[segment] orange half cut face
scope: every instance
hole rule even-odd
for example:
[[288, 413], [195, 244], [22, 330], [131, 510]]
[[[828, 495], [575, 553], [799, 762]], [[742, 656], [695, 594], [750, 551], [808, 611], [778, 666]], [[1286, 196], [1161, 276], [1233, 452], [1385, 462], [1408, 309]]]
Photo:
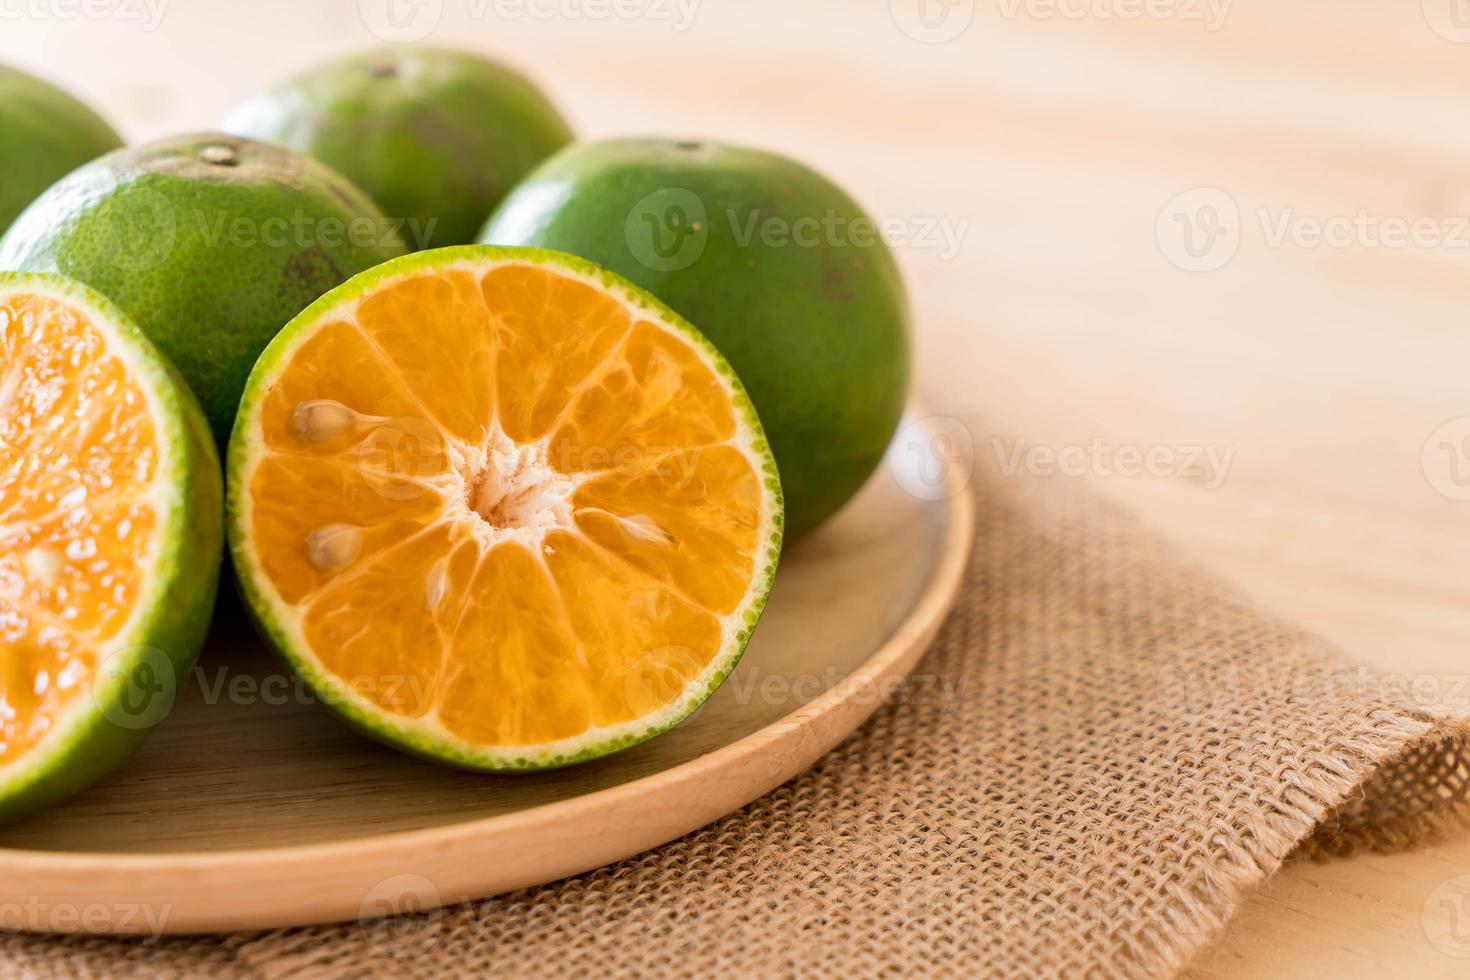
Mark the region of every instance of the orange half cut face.
[[442, 761], [489, 770], [551, 767], [602, 755], [655, 735], [685, 717], [717, 687], [740, 656], [769, 591], [780, 544], [781, 503], [774, 465], [754, 411], [730, 368], [699, 333], [645, 293], [585, 262], [553, 253], [479, 246], [412, 255], [362, 275], [327, 296], [285, 329], [252, 374], [231, 445], [231, 541], [247, 596], [273, 643], [333, 707], [375, 736]]
[[[118, 310], [83, 287], [54, 277], [0, 274], [0, 817], [38, 806], [79, 789], [119, 763], [164, 714], [183, 671], [196, 655], [210, 614], [222, 546], [219, 466], [196, 402], [154, 348]], [[146, 692], [133, 689], [144, 673], [151, 679]]]

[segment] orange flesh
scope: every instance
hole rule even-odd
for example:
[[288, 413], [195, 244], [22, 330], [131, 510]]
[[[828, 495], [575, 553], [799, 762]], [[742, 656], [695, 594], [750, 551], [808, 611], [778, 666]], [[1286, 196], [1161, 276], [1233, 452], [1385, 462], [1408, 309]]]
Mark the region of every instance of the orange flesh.
[[0, 302], [0, 528], [0, 766], [13, 762], [37, 745], [87, 689], [98, 666], [99, 651], [123, 628], [143, 587], [140, 557], [158, 524], [153, 499], [159, 451], [144, 393], [128, 376], [125, 366], [109, 349], [105, 337], [83, 312], [53, 297], [19, 292]]
[[322, 667], [349, 688], [395, 716], [436, 719], [454, 737], [476, 745], [539, 745], [642, 717], [675, 700], [722, 649], [722, 622], [742, 604], [757, 570], [763, 489], [758, 471], [737, 444], [736, 417], [725, 385], [688, 342], [653, 323], [638, 321], [620, 300], [573, 278], [534, 265], [502, 265], [483, 272], [447, 268], [410, 273], [328, 320], [292, 352], [264, 398], [257, 422], [262, 445], [248, 483], [252, 551]]

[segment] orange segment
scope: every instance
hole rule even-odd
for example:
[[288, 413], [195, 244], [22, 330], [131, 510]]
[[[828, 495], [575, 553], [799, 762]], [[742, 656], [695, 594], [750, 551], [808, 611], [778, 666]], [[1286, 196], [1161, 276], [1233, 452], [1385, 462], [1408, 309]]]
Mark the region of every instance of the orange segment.
[[440, 524], [383, 552], [365, 566], [343, 574], [309, 605], [302, 622], [309, 642], [321, 653], [325, 667], [352, 691], [392, 713], [417, 716], [429, 709], [444, 662], [446, 628], [452, 628], [458, 617], [458, 603], [468, 585], [474, 549], [460, 548], [461, 536], [452, 525]]
[[21, 292], [0, 301], [0, 456], [6, 462], [0, 474], [0, 735], [0, 767], [30, 751], [89, 685], [102, 647], [125, 626], [142, 589], [142, 560], [153, 538], [157, 516], [153, 496], [160, 452], [144, 394], [84, 312], [45, 294]]
[[[247, 503], [234, 535], [246, 586], [310, 681], [352, 692], [339, 706], [355, 720], [416, 751], [481, 768], [524, 768], [601, 754], [658, 732], [689, 711], [732, 666], [766, 591], [779, 540], [779, 497], [767, 474], [769, 451], [728, 370], [686, 324], [652, 316], [653, 302], [565, 257], [471, 248], [402, 259], [328, 297], [327, 311], [289, 326], [257, 370], [235, 435], [242, 464], [232, 476], [231, 497]], [[403, 429], [410, 405], [422, 406], [409, 449]]]
[[[303, 346], [294, 360], [294, 370], [269, 392], [262, 407], [261, 431], [267, 446], [280, 451], [315, 454], [339, 454], [357, 444], [370, 432], [391, 419], [420, 419], [427, 411], [415, 400], [401, 380], [353, 323], [335, 322], [324, 325]], [[320, 400], [312, 395], [329, 384], [338, 397]]]
[[564, 472], [589, 471], [640, 464], [675, 450], [729, 441], [736, 429], [728, 394], [717, 376], [688, 344], [647, 322], [637, 324], [603, 372], [578, 397], [550, 441], [551, 464]]
[[6, 629], [6, 662], [0, 666], [0, 683], [4, 689], [0, 697], [0, 728], [4, 741], [0, 746], [0, 765], [17, 760], [36, 747], [66, 710], [73, 706], [81, 695], [96, 666], [91, 652], [79, 638], [61, 628], [27, 620], [21, 615], [12, 621], [19, 636], [12, 641], [12, 629]]
[[[491, 417], [494, 393], [492, 381], [493, 357], [485, 300], [472, 273], [447, 269], [436, 276], [405, 279], [365, 299], [356, 315], [357, 325], [386, 355], [431, 415], [450, 436], [469, 442], [483, 441]], [[425, 317], [425, 310], [434, 310], [433, 316]]]
[[698, 604], [717, 613], [731, 613], [743, 598], [753, 573], [759, 543], [762, 488], [746, 457], [730, 446], [718, 446], [668, 454], [645, 468], [603, 475], [582, 485], [573, 496], [577, 526], [593, 541], [658, 580], [672, 586]]
[[250, 490], [259, 537], [283, 545], [261, 549], [260, 560], [285, 601], [295, 603], [308, 598], [343, 572], [356, 568], [437, 520], [443, 508], [443, 499], [432, 489], [421, 485], [417, 493], [393, 494], [369, 478], [377, 471], [360, 467], [356, 458], [317, 459], [270, 455], [262, 459], [252, 475]]
[[481, 283], [485, 299], [497, 322], [496, 339], [499, 346], [496, 380], [501, 400], [499, 424], [510, 439], [524, 443], [542, 437], [565, 409], [575, 391], [601, 367], [630, 327], [631, 317], [625, 305], [587, 284], [528, 265], [509, 265], [487, 272]]
[[719, 653], [721, 641], [720, 618], [685, 601], [666, 588], [601, 552], [575, 534], [557, 533], [547, 537], [548, 563], [559, 589], [567, 599], [568, 618], [586, 653], [593, 721], [602, 726], [630, 720], [649, 710], [647, 686], [652, 678], [665, 677], [673, 669], [678, 681], [663, 692], [665, 705]]
[[510, 542], [492, 548], [484, 557], [472, 583], [460, 627], [455, 636], [438, 716], [448, 730], [460, 738], [483, 744], [522, 745], [570, 737], [584, 731], [589, 725], [591, 684], [580, 662], [581, 650], [562, 612], [562, 600], [542, 565], [524, 546]]

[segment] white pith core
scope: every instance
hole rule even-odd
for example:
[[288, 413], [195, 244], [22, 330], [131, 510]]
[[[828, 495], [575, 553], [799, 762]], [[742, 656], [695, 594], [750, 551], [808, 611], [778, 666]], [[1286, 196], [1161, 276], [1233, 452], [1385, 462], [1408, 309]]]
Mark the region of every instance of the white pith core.
[[[598, 474], [561, 474], [550, 466], [547, 438], [520, 445], [493, 424], [484, 444], [472, 445], [449, 439], [444, 448], [450, 464], [446, 473], [408, 481], [440, 497], [444, 507], [432, 525], [455, 524], [467, 528], [483, 554], [502, 542], [515, 542], [538, 554], [548, 533], [559, 530], [576, 531], [571, 497], [579, 485]], [[363, 529], [353, 524], [332, 522], [316, 527], [307, 534], [302, 545], [310, 562], [321, 571], [341, 571], [363, 558]], [[335, 422], [342, 416], [335, 410], [352, 411], [336, 402], [317, 400], [296, 405], [292, 418], [293, 432], [305, 441], [321, 441], [347, 430]], [[668, 539], [650, 518], [637, 515], [623, 521], [631, 533], [661, 541]], [[355, 450], [363, 455], [371, 451], [372, 431], [385, 420], [352, 412], [352, 423], [363, 428], [366, 434]], [[297, 427], [297, 420], [332, 418], [331, 431], [324, 436], [311, 427]], [[442, 578], [425, 583], [431, 607], [446, 587]]]
[[570, 498], [581, 480], [577, 477], [556, 472], [548, 463], [548, 445], [545, 439], [524, 445], [514, 442], [495, 425], [485, 445], [468, 449], [456, 467], [465, 489], [463, 500], [470, 515], [477, 519], [472, 525], [477, 538], [487, 545], [510, 539], [537, 546], [550, 530], [573, 528], [573, 512]]

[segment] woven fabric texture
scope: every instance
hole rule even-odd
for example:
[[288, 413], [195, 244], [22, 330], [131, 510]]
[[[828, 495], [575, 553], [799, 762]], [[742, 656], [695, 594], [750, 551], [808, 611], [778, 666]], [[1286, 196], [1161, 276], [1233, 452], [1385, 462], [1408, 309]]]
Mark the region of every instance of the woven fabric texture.
[[887, 708], [807, 773], [711, 827], [627, 861], [553, 885], [429, 914], [384, 922], [148, 944], [0, 937], [0, 954], [25, 975], [387, 978], [400, 976], [675, 977], [694, 975], [853, 977], [916, 975], [1002, 977], [1172, 975], [1219, 933], [1242, 898], [1294, 852], [1320, 856], [1411, 845], [1465, 822], [1470, 774], [1470, 729], [1465, 719], [1392, 700], [1392, 690], [1314, 637], [1253, 607], [1112, 505], [1073, 481], [976, 473], [977, 534], [960, 602], [918, 671], [945, 681], [910, 686], [926, 694]]

